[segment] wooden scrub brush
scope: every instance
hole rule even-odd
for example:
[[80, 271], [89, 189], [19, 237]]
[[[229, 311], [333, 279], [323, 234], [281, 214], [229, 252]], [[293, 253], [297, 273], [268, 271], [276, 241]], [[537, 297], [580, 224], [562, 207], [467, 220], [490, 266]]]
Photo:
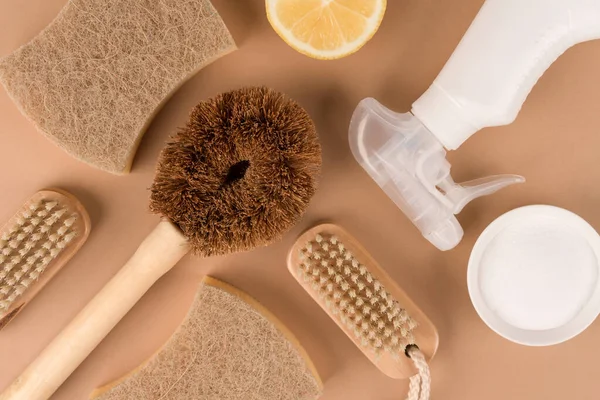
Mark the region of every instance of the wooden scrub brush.
[[151, 194], [150, 209], [164, 218], [144, 241], [130, 260], [1, 396], [0, 400], [46, 400], [52, 394], [156, 281], [169, 270], [190, 250], [202, 257], [249, 250], [276, 241], [300, 219], [315, 191], [321, 164], [321, 151], [313, 121], [301, 106], [281, 94], [267, 88], [246, 88], [222, 94], [213, 99], [199, 104], [193, 111], [188, 124], [173, 137], [161, 154]]
[[0, 229], [0, 329], [6, 326], [52, 278], [84, 244], [89, 234], [91, 226], [89, 216], [80, 202], [71, 194], [58, 190], [41, 190], [29, 199], [17, 213]]
[[354, 238], [341, 228], [331, 224], [323, 224], [310, 229], [299, 238], [293, 246], [288, 256], [288, 269], [310, 295], [329, 315], [367, 357], [384, 373], [393, 378], [410, 378], [409, 400], [428, 400], [430, 390], [430, 375], [427, 360], [433, 357], [437, 349], [439, 340], [436, 328], [427, 317]]

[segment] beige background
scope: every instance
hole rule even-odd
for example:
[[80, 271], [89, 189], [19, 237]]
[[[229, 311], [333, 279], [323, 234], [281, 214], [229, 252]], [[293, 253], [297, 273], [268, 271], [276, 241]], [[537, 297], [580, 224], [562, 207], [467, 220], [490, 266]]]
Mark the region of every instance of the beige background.
[[[338, 61], [320, 62], [295, 53], [276, 36], [266, 20], [262, 0], [214, 0], [241, 49], [206, 68], [180, 89], [154, 120], [139, 150], [132, 174], [120, 178], [76, 162], [41, 136], [0, 89], [0, 221], [6, 220], [35, 190], [57, 185], [76, 193], [89, 209], [94, 225], [88, 244], [9, 327], [0, 334], [0, 388], [5, 387], [122, 265], [158, 220], [145, 209], [155, 161], [166, 137], [185, 121], [192, 105], [218, 92], [246, 85], [264, 84], [286, 92], [305, 106], [316, 122], [323, 146], [324, 166], [322, 184], [304, 220], [281, 243], [246, 254], [203, 260], [188, 258], [160, 280], [55, 395], [52, 400], [82, 400], [95, 387], [121, 375], [152, 354], [170, 335], [186, 312], [202, 275], [210, 273], [242, 288], [271, 309], [295, 332], [315, 361], [327, 385], [324, 400], [390, 400], [404, 397], [407, 382], [388, 379], [373, 367], [291, 278], [284, 265], [287, 250], [300, 230], [324, 219], [341, 224], [356, 236], [427, 313], [439, 329], [442, 345], [432, 365], [434, 399], [455, 400], [536, 399], [597, 399], [599, 390], [600, 324], [595, 323], [581, 335], [564, 344], [546, 348], [529, 348], [513, 344], [492, 333], [477, 316], [468, 297], [465, 278], [468, 256], [478, 234], [497, 216], [515, 207], [535, 203], [546, 203], [569, 208], [600, 229], [600, 170], [597, 166], [600, 142], [600, 42], [582, 44], [570, 50], [555, 63], [536, 86], [515, 123], [506, 127], [483, 130], [450, 156], [457, 181], [498, 173], [521, 173], [529, 182], [471, 204], [459, 215], [466, 232], [463, 242], [453, 251], [442, 253], [431, 246], [356, 164], [349, 151], [346, 138], [349, 119], [358, 100], [373, 95], [392, 108], [404, 112], [436, 76], [481, 5], [482, 0], [390, 0], [384, 22], [374, 39], [357, 54]], [[66, 0], [0, 0], [0, 55], [5, 55], [29, 40], [53, 19]]]

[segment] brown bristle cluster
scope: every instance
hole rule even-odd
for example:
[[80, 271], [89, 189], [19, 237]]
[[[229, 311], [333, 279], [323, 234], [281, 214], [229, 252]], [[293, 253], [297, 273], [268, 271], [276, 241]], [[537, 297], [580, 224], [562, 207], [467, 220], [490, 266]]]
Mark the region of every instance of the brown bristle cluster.
[[297, 223], [315, 192], [321, 165], [321, 150], [314, 123], [302, 107], [278, 92], [265, 88], [244, 88], [219, 95], [196, 106], [187, 125], [178, 132], [161, 154], [154, 183], [151, 189], [150, 211], [161, 214], [179, 227], [187, 238], [195, 254], [202, 256], [218, 255], [247, 250], [272, 242]]
[[41, 200], [31, 204], [17, 216], [14, 225], [8, 227], [0, 233], [0, 315], [8, 310], [11, 305], [43, 274], [47, 267], [73, 240], [78, 234], [75, 223], [78, 217], [56, 201]]
[[324, 234], [317, 235], [300, 250], [300, 262], [296, 272], [302, 280], [310, 286], [334, 316], [351, 331], [365, 349], [378, 353], [382, 351], [389, 352], [394, 358], [403, 356], [408, 346], [414, 343], [413, 331], [417, 325], [407, 312], [366, 267], [346, 247], [336, 236]]

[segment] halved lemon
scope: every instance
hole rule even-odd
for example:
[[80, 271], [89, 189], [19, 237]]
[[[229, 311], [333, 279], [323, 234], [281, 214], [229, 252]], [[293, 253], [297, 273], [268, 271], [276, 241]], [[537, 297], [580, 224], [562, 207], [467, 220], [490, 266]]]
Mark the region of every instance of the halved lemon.
[[373, 36], [378, 29], [386, 9], [386, 0], [266, 0], [267, 17], [273, 28], [283, 40], [296, 50], [311, 57], [319, 59], [332, 59], [344, 57], [357, 51]]

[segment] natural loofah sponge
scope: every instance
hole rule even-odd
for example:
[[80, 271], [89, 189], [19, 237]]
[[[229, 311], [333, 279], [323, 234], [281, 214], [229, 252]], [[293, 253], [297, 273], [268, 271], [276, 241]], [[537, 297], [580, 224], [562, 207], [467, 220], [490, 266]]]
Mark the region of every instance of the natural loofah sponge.
[[209, 63], [235, 49], [235, 44], [220, 16], [208, 0], [70, 0], [57, 17], [45, 30], [30, 42], [0, 61], [0, 80], [21, 111], [47, 136], [59, 146], [78, 159], [112, 173], [125, 173], [129, 171], [141, 137], [158, 109], [183, 82]]
[[310, 400], [320, 397], [322, 390], [322, 383], [311, 361], [290, 332], [267, 310], [246, 294], [220, 281], [206, 277], [185, 321], [168, 343], [150, 362], [132, 375], [95, 391], [90, 398], [98, 400], [130, 400], [134, 399], [155, 400]]

